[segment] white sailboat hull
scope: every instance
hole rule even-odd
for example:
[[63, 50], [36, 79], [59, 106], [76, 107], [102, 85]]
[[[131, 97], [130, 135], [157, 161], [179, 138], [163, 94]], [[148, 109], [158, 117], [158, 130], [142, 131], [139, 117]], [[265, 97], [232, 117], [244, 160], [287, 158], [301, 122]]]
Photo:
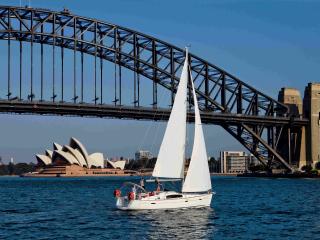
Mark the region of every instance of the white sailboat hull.
[[[117, 202], [116, 205], [118, 209], [125, 210], [144, 210], [167, 209], [190, 208], [195, 208], [208, 207], [210, 206], [213, 193], [194, 193], [196, 194], [183, 193], [183, 194], [170, 191], [171, 192], [161, 192], [154, 196], [149, 196], [139, 199], [130, 200], [126, 197], [121, 197], [117, 198]], [[179, 197], [172, 198], [174, 195], [179, 195]]]

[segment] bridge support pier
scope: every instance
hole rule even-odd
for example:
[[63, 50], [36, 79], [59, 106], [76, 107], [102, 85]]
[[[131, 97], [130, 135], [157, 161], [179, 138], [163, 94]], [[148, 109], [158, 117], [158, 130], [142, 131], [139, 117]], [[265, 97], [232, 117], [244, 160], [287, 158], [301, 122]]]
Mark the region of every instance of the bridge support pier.
[[[277, 149], [287, 159], [289, 164], [297, 168], [301, 168], [307, 164], [306, 150], [306, 142], [305, 127], [301, 127], [297, 128], [289, 125], [284, 129], [280, 132], [278, 129], [278, 134], [281, 134], [279, 142]], [[285, 104], [289, 107], [290, 111], [290, 118], [295, 118], [293, 117], [300, 118], [303, 114], [303, 106], [301, 97], [300, 93], [297, 89], [291, 88], [282, 88], [279, 93], [278, 98], [279, 101]]]
[[303, 106], [304, 110], [304, 116], [310, 120], [309, 124], [306, 130], [306, 134], [307, 152], [306, 156], [307, 161], [306, 164], [315, 166], [314, 165], [320, 161], [320, 122], [320, 83], [309, 83], [305, 89]]
[[285, 131], [282, 130], [277, 150], [289, 161], [289, 164], [300, 168], [307, 165], [311, 165], [313, 166], [320, 161], [320, 89], [320, 83], [309, 83], [305, 89], [303, 103], [298, 89], [288, 88], [282, 88], [277, 99], [288, 106], [290, 110], [290, 117], [295, 118], [293, 117], [299, 118], [304, 117], [310, 119], [309, 123], [306, 127], [296, 128], [289, 126], [286, 127]]

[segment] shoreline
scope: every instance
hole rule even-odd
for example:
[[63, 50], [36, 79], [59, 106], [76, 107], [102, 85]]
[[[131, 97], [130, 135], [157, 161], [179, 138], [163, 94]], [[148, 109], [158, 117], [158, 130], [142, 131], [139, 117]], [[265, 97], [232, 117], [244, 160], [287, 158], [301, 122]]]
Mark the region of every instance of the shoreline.
[[248, 173], [244, 174], [239, 174], [235, 176], [240, 177], [246, 177], [251, 178], [249, 177], [258, 178], [286, 178], [290, 179], [305, 178], [315, 179], [316, 178], [320, 178], [320, 175], [313, 174], [309, 173], [298, 173], [286, 174], [280, 173], [276, 174], [260, 173]]
[[[27, 174], [17, 175], [0, 175], [0, 177], [15, 178], [21, 177], [22, 178], [72, 178], [93, 177], [143, 177], [152, 176], [152, 173], [130, 174], [97, 174], [75, 175], [65, 175], [63, 174], [59, 175], [51, 174], [53, 175], [43, 174], [29, 174], [25, 173]], [[292, 178], [296, 179], [299, 178], [311, 178], [315, 179], [320, 178], [320, 175], [308, 174], [277, 174], [255, 173], [240, 174], [234, 173], [210, 173], [211, 176], [215, 176], [217, 177], [221, 176], [230, 177], [237, 177], [244, 178], [242, 177], [255, 178]]]
[[239, 174], [235, 173], [210, 173], [211, 176], [236, 176]]
[[0, 175], [0, 177], [21, 177], [18, 175]]

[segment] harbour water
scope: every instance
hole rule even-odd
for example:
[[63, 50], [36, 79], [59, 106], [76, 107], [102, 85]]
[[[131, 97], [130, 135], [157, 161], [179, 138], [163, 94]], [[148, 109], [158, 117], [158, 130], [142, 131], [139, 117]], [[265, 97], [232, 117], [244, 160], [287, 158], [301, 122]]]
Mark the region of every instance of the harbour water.
[[113, 190], [121, 185], [125, 181], [139, 181], [139, 178], [102, 177], [98, 178], [72, 178], [34, 179], [4, 177], [0, 179], [0, 239], [166, 239], [170, 238], [177, 239], [320, 239], [320, 179], [276, 179], [254, 178], [220, 177], [212, 177], [215, 194], [211, 209], [168, 210], [134, 212], [124, 212], [115, 209], [114, 205]]

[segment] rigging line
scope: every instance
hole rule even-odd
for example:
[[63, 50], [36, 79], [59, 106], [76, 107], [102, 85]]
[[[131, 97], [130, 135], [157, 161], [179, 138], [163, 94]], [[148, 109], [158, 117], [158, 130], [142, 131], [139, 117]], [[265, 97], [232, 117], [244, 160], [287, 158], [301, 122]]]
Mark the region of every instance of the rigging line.
[[[153, 123], [153, 121], [149, 121], [151, 122], [148, 124], [147, 130], [146, 130], [144, 135], [139, 144], [139, 148], [138, 149], [140, 150], [144, 144], [147, 136], [148, 135], [150, 130]], [[155, 113], [152, 120], [154, 120], [154, 118], [158, 110], [156, 109]]]
[[[148, 126], [147, 130], [146, 130], [144, 135], [142, 139], [139, 144], [139, 151], [144, 144], [147, 136], [148, 135], [152, 125], [155, 119], [155, 117], [158, 112], [158, 107], [157, 107], [153, 116], [152, 121], [151, 120], [149, 124], [148, 125]], [[162, 101], [163, 96], [165, 92], [164, 90], [161, 94], [160, 98]], [[163, 117], [163, 114], [162, 115]]]
[[[151, 147], [151, 152], [153, 152], [156, 139], [157, 139], [160, 127], [160, 126], [159, 122], [156, 127], [156, 130], [153, 140]], [[165, 92], [164, 90], [161, 94], [160, 99], [159, 97], [160, 101], [161, 102], [162, 102], [164, 94], [165, 94]], [[164, 111], [161, 116], [161, 120], [164, 115]]]
[[161, 124], [158, 123], [156, 127], [156, 131], [152, 142], [151, 146], [150, 150], [151, 148], [151, 152], [156, 152], [154, 151], [155, 149], [154, 148], [156, 140], [158, 136], [159, 130], [160, 127], [158, 126]]

